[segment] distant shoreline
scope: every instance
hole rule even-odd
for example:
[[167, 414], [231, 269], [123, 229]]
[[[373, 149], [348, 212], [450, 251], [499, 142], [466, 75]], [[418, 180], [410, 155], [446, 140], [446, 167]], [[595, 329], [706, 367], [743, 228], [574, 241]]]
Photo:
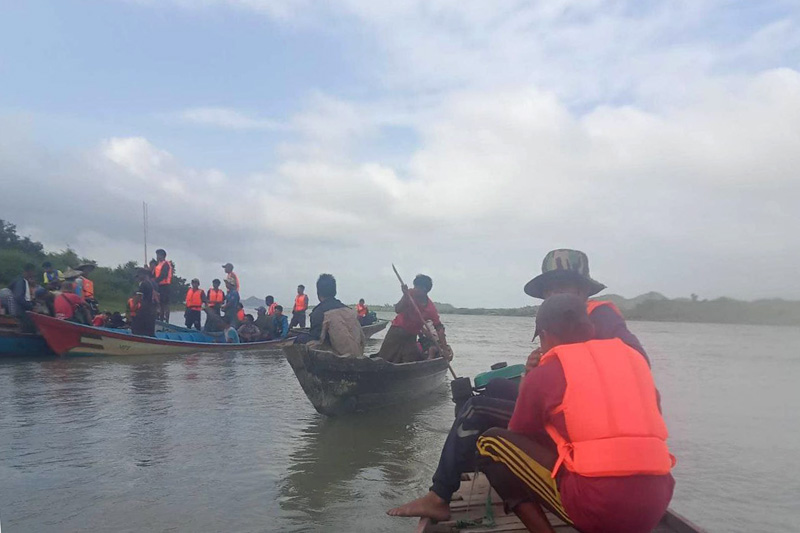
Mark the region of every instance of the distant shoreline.
[[[706, 300], [687, 298], [669, 299], [658, 293], [652, 292], [630, 299], [614, 294], [597, 297], [599, 301], [611, 301], [619, 308], [626, 320], [654, 322], [729, 324], [738, 325], [768, 325], [800, 327], [800, 301], [773, 299], [765, 299], [748, 302], [726, 298]], [[444, 303], [436, 303], [439, 313], [444, 315], [449, 314], [475, 316], [534, 317], [539, 306], [529, 306], [518, 308], [460, 308]], [[393, 305], [371, 305], [371, 311], [394, 312]]]

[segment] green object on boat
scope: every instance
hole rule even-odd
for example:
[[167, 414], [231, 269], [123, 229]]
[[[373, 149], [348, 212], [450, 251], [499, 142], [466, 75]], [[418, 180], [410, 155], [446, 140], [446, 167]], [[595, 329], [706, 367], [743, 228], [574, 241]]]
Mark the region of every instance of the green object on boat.
[[499, 378], [510, 379], [520, 378], [524, 373], [525, 365], [521, 364], [516, 364], [481, 373], [475, 376], [474, 381], [474, 388], [479, 389], [485, 387], [491, 380]]

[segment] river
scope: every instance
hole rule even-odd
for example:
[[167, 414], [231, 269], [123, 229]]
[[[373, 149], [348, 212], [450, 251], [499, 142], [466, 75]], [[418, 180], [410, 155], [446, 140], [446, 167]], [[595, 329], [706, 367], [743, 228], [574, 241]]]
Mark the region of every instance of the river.
[[[426, 492], [454, 412], [447, 387], [423, 401], [389, 410], [331, 420], [314, 412], [280, 351], [182, 357], [35, 359], [0, 360], [0, 524], [4, 532], [136, 531], [412, 531], [413, 520], [385, 517], [384, 510]], [[670, 448], [678, 458], [673, 508], [711, 531], [798, 531], [800, 474], [800, 328], [635, 322], [630, 324], [649, 352], [671, 435]], [[471, 376], [498, 361], [522, 363], [531, 349], [532, 319], [444, 315], [458, 373]], [[369, 350], [376, 351], [379, 341], [373, 340]]]

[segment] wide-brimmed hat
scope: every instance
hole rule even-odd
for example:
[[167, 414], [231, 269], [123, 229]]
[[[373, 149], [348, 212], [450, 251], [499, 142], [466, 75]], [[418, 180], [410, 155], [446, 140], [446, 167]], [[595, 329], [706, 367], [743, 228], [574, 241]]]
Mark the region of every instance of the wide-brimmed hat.
[[69, 268], [71, 269], [66, 270], [63, 274], [64, 279], [69, 280], [73, 280], [82, 276], [83, 272], [79, 270]]
[[590, 297], [606, 288], [606, 286], [590, 277], [587, 254], [577, 250], [565, 249], [558, 249], [549, 252], [545, 257], [542, 264], [542, 274], [535, 277], [526, 284], [524, 288], [525, 293], [535, 298], [544, 299], [545, 288], [554, 283], [563, 281], [578, 283]]
[[83, 272], [86, 273], [93, 271], [97, 266], [95, 263], [85, 263], [77, 266], [75, 269]]

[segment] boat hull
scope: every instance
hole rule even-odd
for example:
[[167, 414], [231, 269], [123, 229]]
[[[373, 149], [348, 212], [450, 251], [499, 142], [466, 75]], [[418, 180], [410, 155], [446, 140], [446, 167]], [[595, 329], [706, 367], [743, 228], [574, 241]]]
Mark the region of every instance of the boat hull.
[[38, 357], [55, 355], [48, 346], [44, 338], [40, 335], [36, 333], [23, 333], [20, 328], [19, 320], [15, 317], [4, 315], [0, 317], [0, 357], [29, 357], [34, 356]]
[[284, 352], [301, 386], [314, 407], [319, 413], [329, 416], [338, 416], [354, 412], [361, 412], [406, 402], [429, 394], [442, 386], [448, 363], [442, 358], [414, 363], [393, 364], [379, 358], [339, 356], [331, 352], [312, 349], [305, 345], [297, 344], [284, 348]]
[[[192, 334], [205, 339], [201, 342], [196, 342], [143, 336], [102, 328], [83, 325], [31, 313], [32, 318], [52, 350], [59, 355], [83, 356], [185, 355], [203, 352], [251, 351], [277, 349], [294, 341], [290, 338], [263, 342], [231, 344], [213, 342], [213, 338], [196, 332]], [[187, 333], [175, 332], [166, 332], [161, 335], [183, 336]]]

